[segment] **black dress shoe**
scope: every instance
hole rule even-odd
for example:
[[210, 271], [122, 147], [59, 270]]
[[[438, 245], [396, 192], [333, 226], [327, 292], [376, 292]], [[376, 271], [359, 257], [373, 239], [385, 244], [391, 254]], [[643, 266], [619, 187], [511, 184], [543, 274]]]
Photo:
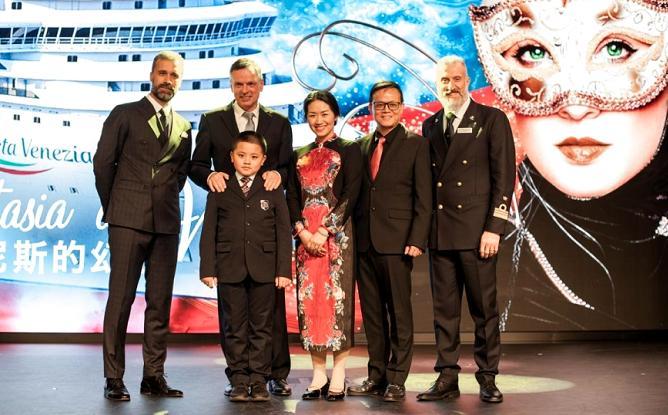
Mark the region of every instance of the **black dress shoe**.
[[328, 393], [330, 383], [328, 378], [327, 381], [321, 388], [312, 390], [306, 389], [302, 396], [302, 400], [317, 400], [321, 398], [325, 398]]
[[479, 396], [481, 401], [491, 403], [501, 403], [503, 400], [503, 395], [496, 386], [494, 376], [481, 376], [475, 375], [480, 385], [480, 391]]
[[265, 383], [256, 382], [251, 384], [250, 389], [250, 401], [255, 402], [265, 402], [270, 400], [270, 396]]
[[347, 392], [348, 396], [358, 396], [381, 395], [385, 393], [386, 387], [386, 383], [382, 382], [378, 382], [367, 378], [363, 382], [361, 385], [355, 385], [348, 387]]
[[233, 388], [231, 384], [227, 384], [224, 390], [224, 395], [227, 397], [229, 397], [231, 393]]
[[144, 395], [148, 395], [162, 397], [169, 397], [180, 398], [184, 395], [182, 391], [172, 388], [168, 385], [163, 375], [158, 376], [148, 377], [144, 377], [141, 382], [140, 389], [140, 393]]
[[234, 402], [246, 402], [250, 400], [249, 390], [248, 385], [244, 384], [238, 384], [234, 386], [230, 385], [230, 392], [228, 395], [229, 401]]
[[271, 379], [268, 384], [269, 386], [269, 390], [273, 395], [278, 396], [290, 396], [292, 391], [291, 387], [285, 379]]
[[417, 401], [432, 401], [456, 398], [460, 396], [460, 391], [458, 387], [458, 380], [455, 378], [438, 378], [428, 390], [417, 395]]
[[339, 392], [333, 392], [330, 390], [327, 391], [326, 397], [326, 401], [334, 402], [335, 401], [343, 401], [345, 396], [345, 391], [346, 389], [344, 384], [344, 388]]
[[130, 395], [127, 389], [124, 384], [123, 380], [119, 378], [107, 378], [105, 383], [104, 392], [104, 397], [110, 400], [121, 401], [130, 401]]
[[402, 385], [393, 384], [389, 384], [386, 389], [383, 395], [383, 400], [387, 402], [399, 402], [405, 400], [405, 387]]

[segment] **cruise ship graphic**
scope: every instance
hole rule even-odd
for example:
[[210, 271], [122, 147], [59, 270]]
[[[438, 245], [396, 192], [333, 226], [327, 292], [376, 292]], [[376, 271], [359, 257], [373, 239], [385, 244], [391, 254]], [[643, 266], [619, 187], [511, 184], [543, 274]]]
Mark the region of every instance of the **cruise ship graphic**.
[[[44, 0], [24, 1], [2, 0], [0, 4], [0, 234], [0, 279], [14, 283], [62, 286], [106, 290], [108, 274], [107, 230], [100, 222], [99, 204], [92, 175], [92, 160], [104, 119], [115, 105], [140, 99], [150, 91], [149, 73], [153, 56], [160, 50], [174, 50], [186, 58], [183, 84], [174, 101], [174, 107], [191, 122], [195, 131], [202, 113], [232, 101], [228, 70], [233, 61], [243, 56], [255, 60], [262, 67], [265, 86], [261, 103], [286, 115], [294, 124], [303, 123], [301, 105], [305, 92], [290, 76], [279, 75], [265, 53], [257, 49], [258, 39], [268, 36], [278, 14], [275, 8], [258, 1], [189, 0]], [[182, 194], [183, 231], [181, 237], [175, 295], [211, 298], [216, 294], [198, 281], [198, 239], [206, 193], [189, 182]]]
[[[304, 145], [314, 137], [304, 122], [300, 104], [307, 92], [290, 70], [290, 56], [301, 38], [322, 29], [321, 20], [347, 17], [337, 1], [312, 2], [305, 0], [282, 3], [280, 20], [278, 9], [261, 1], [195, 0], [0, 0], [0, 316], [0, 331], [50, 331], [73, 332], [100, 331], [108, 280], [107, 227], [100, 223], [100, 207], [93, 180], [92, 161], [104, 119], [115, 105], [140, 99], [150, 91], [149, 75], [153, 56], [160, 50], [176, 50], [186, 58], [183, 86], [174, 99], [174, 108], [191, 122], [195, 131], [202, 113], [232, 101], [228, 71], [232, 62], [242, 56], [253, 58], [263, 69], [265, 87], [260, 102], [288, 116], [293, 126], [294, 147]], [[182, 223], [171, 328], [176, 332], [217, 331], [215, 292], [198, 282], [199, 253], [197, 248], [206, 192], [188, 182], [181, 195]], [[378, 63], [379, 56], [362, 47], [356, 55], [362, 69], [357, 79], [337, 86], [336, 94], [346, 112], [336, 134], [354, 140], [374, 128], [373, 119], [366, 110], [366, 87], [382, 77], [400, 74]], [[405, 124], [418, 132], [422, 120], [435, 111], [436, 107], [415, 96], [402, 117]], [[318, 67], [317, 48], [310, 44], [302, 56], [301, 68], [325, 76], [312, 87], [323, 87], [333, 80]], [[398, 33], [403, 23], [383, 14], [386, 6], [379, 0], [370, 2], [371, 21]], [[294, 291], [286, 293], [289, 330], [296, 331]], [[141, 331], [141, 295], [137, 298], [139, 306], [130, 323], [130, 331]], [[44, 314], [35, 312], [35, 302], [54, 311], [45, 322]], [[455, 30], [466, 23], [458, 12]], [[390, 48], [390, 43], [380, 42], [379, 49]], [[428, 27], [439, 28], [437, 21]]]

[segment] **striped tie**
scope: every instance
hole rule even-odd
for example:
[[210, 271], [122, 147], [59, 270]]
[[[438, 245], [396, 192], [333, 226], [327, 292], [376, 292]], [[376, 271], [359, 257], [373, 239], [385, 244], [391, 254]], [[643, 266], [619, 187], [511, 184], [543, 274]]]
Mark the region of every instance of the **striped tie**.
[[250, 185], [251, 179], [250, 177], [243, 177], [240, 180], [242, 185], [241, 186], [241, 190], [246, 198], [250, 189]]

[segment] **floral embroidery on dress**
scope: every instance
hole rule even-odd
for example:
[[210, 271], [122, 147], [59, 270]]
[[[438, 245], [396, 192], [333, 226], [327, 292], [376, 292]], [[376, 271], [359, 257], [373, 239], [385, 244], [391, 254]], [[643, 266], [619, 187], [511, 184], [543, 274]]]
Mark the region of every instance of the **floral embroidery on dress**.
[[346, 202], [342, 203], [337, 207], [337, 200], [333, 192], [333, 184], [341, 168], [341, 155], [337, 152], [324, 146], [312, 149], [297, 160], [296, 166], [302, 191], [303, 208], [302, 213], [302, 225], [312, 233], [317, 231], [318, 227], [323, 226], [329, 231], [330, 235], [325, 244], [327, 251], [323, 257], [311, 256], [303, 246], [299, 246], [296, 253], [298, 312], [302, 342], [305, 350], [340, 350], [351, 345], [344, 329], [346, 318], [350, 320], [352, 293], [347, 293], [343, 283], [343, 277], [352, 278], [352, 255], [349, 244], [351, 228], [350, 223], [341, 223], [342, 213], [346, 207]]

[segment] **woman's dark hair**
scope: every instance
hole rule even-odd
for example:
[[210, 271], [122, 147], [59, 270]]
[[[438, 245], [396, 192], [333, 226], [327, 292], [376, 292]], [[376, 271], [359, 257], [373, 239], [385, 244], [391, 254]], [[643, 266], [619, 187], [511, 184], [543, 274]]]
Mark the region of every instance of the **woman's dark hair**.
[[337, 119], [340, 115], [340, 111], [338, 103], [335, 97], [328, 91], [320, 90], [316, 90], [309, 93], [306, 97], [303, 103], [303, 109], [305, 118], [308, 112], [308, 107], [312, 102], [317, 101], [321, 101], [325, 103], [329, 106], [331, 110], [334, 114]]

